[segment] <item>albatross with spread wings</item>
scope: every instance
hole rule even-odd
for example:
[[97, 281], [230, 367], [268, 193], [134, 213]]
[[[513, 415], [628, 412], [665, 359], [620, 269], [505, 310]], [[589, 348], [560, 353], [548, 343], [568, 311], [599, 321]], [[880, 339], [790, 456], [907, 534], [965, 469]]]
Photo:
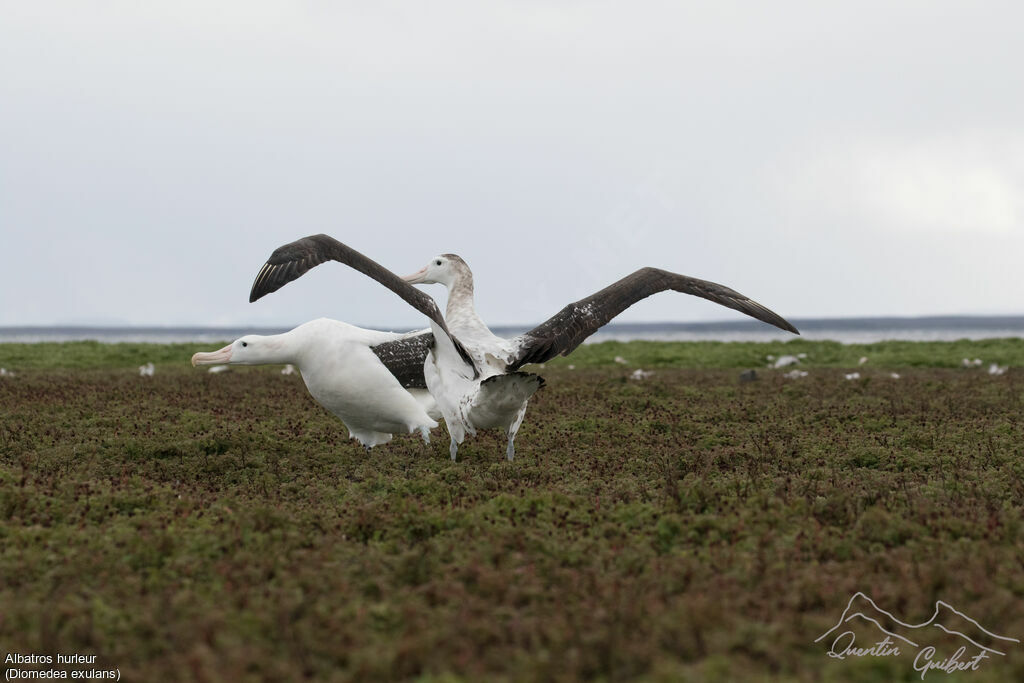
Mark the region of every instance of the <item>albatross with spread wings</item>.
[[[539, 376], [519, 371], [524, 364], [544, 362], [558, 355], [567, 355], [588, 337], [634, 303], [659, 292], [671, 290], [699, 296], [790, 332], [800, 334], [790, 323], [766, 307], [723, 285], [655, 268], [642, 268], [588, 297], [568, 305], [545, 322], [514, 338], [504, 339], [494, 335], [476, 313], [473, 301], [473, 274], [463, 259], [453, 254], [437, 256], [418, 272], [403, 278], [330, 236], [322, 234], [306, 237], [276, 249], [258, 273], [251, 290], [250, 303], [274, 291], [326, 261], [335, 260], [356, 269], [389, 288], [429, 319], [435, 342], [424, 362], [424, 381], [445, 418], [451, 436], [450, 453], [453, 459], [466, 434], [474, 435], [477, 429], [502, 426], [508, 434], [507, 458], [514, 457], [514, 438], [523, 418], [529, 398], [544, 382]], [[431, 297], [411, 285], [437, 283], [445, 285], [450, 292], [444, 317]]]

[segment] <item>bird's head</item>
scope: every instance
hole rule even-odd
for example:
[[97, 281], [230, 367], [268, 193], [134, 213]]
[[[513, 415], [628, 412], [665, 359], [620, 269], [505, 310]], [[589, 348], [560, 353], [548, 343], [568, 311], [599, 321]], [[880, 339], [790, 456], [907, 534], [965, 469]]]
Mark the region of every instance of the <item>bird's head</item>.
[[423, 268], [416, 272], [403, 278], [408, 284], [442, 284], [449, 288], [459, 280], [472, 277], [470, 269], [462, 258], [454, 254], [444, 254], [435, 257]]
[[267, 337], [256, 335], [246, 335], [236, 340], [230, 344], [216, 351], [195, 353], [191, 359], [192, 366], [229, 364], [236, 365], [251, 365], [270, 364], [281, 361], [277, 360], [280, 350], [280, 344]]

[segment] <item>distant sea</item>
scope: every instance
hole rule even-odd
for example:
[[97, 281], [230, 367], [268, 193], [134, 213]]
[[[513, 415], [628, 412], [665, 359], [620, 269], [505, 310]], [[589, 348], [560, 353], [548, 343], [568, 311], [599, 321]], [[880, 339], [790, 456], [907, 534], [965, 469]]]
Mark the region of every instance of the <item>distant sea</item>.
[[[814, 340], [832, 340], [844, 343], [871, 343], [886, 340], [935, 341], [1016, 337], [1024, 339], [1024, 316], [938, 316], [905, 318], [892, 317], [820, 319], [791, 319], [804, 338]], [[24, 343], [93, 340], [101, 342], [207, 343], [233, 340], [246, 334], [277, 334], [291, 328], [225, 327], [0, 327], [0, 342], [20, 342]], [[671, 323], [611, 323], [589, 338], [587, 342], [646, 340], [665, 341], [772, 341], [793, 339], [792, 335], [752, 319], [723, 322]], [[525, 326], [492, 327], [499, 336], [512, 337], [530, 328]]]

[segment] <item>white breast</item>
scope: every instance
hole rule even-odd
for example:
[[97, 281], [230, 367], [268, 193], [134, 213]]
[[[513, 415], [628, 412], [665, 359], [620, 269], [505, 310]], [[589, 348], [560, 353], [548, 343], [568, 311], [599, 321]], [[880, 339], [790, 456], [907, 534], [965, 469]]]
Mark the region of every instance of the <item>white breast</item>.
[[422, 396], [416, 397], [403, 387], [373, 352], [369, 345], [391, 340], [401, 335], [359, 329], [337, 322], [348, 330], [333, 329], [333, 334], [321, 334], [316, 343], [308, 345], [300, 357], [299, 368], [306, 386], [315, 400], [343, 421], [353, 435], [366, 445], [374, 445], [390, 439], [390, 433], [408, 433], [424, 427], [432, 430], [438, 423], [427, 414], [432, 405]]

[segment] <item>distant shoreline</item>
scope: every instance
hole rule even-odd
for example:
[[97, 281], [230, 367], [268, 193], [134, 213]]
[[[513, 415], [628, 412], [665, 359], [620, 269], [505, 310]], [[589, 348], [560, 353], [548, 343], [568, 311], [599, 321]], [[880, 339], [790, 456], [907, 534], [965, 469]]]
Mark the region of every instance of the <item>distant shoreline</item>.
[[[884, 317], [792, 319], [804, 339], [831, 340], [847, 343], [869, 343], [886, 340], [929, 341], [1024, 337], [1024, 315], [1018, 316], [954, 316]], [[16, 326], [0, 327], [0, 342], [28, 343], [95, 340], [101, 342], [202, 343], [234, 339], [245, 334], [276, 334], [286, 331], [292, 327], [190, 326], [70, 326]], [[745, 319], [736, 321], [611, 323], [590, 338], [587, 342], [644, 340], [663, 341], [777, 341], [796, 338], [790, 334], [770, 327], [758, 321]], [[492, 331], [502, 336], [513, 336], [529, 329], [528, 325], [495, 326]], [[407, 331], [402, 328], [390, 328], [399, 331]]]

